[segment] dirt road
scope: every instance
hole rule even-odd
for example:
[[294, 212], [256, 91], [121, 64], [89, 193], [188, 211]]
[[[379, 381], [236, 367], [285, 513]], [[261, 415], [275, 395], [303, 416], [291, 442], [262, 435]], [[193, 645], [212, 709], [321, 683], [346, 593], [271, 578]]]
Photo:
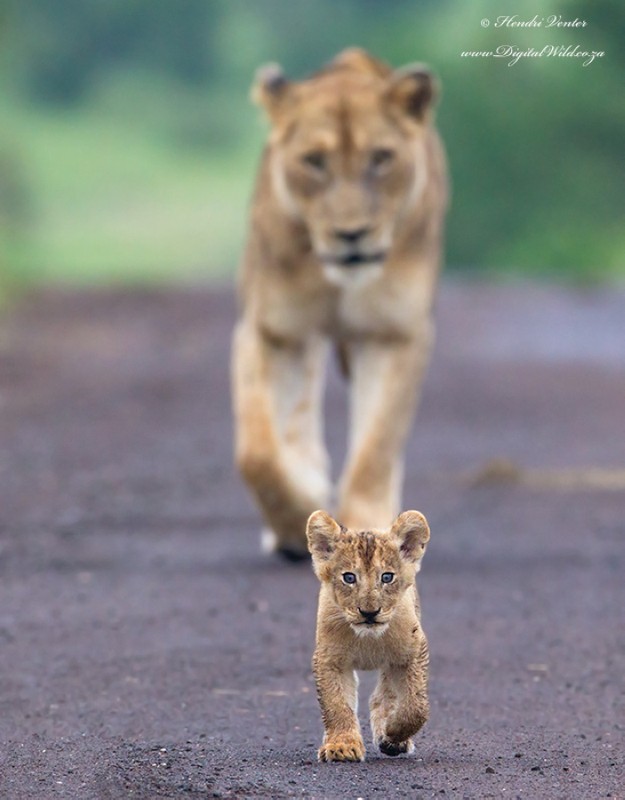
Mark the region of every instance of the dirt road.
[[[392, 759], [374, 754], [368, 733], [369, 761], [355, 765], [318, 764], [314, 758], [322, 730], [310, 670], [317, 585], [308, 565], [286, 565], [259, 553], [257, 515], [232, 468], [227, 355], [235, 305], [230, 292], [44, 294], [23, 303], [0, 327], [0, 798], [6, 800], [44, 798], [422, 798], [625, 798], [625, 485], [584, 481], [587, 467], [625, 467], [625, 293], [447, 284], [440, 297], [438, 343], [408, 455], [405, 506], [421, 508], [431, 521], [432, 540], [420, 579], [424, 624], [430, 640], [432, 714], [412, 756]], [[328, 392], [329, 440], [338, 464], [345, 432], [345, 389], [333, 369]], [[482, 468], [494, 459], [507, 459], [530, 473]], [[548, 477], [576, 468], [563, 485]], [[372, 680], [364, 678], [362, 718]]]

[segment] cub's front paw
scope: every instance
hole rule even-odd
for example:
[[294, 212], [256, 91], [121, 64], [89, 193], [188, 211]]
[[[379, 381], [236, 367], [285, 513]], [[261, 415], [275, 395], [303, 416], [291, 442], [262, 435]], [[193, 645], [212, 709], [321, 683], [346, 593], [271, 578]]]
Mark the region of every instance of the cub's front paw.
[[329, 738], [324, 743], [318, 751], [318, 759], [325, 762], [336, 761], [364, 761], [365, 757], [365, 749], [362, 737], [348, 734]]
[[378, 742], [378, 747], [383, 754], [390, 756], [397, 756], [406, 753], [408, 754], [414, 751], [414, 742], [410, 739], [399, 742], [394, 742], [384, 738], [381, 738]]

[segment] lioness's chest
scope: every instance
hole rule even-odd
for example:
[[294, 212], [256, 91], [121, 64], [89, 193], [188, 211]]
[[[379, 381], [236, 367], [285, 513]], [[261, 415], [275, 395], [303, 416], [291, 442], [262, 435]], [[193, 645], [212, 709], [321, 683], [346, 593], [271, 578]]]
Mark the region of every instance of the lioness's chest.
[[368, 282], [360, 283], [355, 279], [353, 283], [340, 286], [330, 285], [321, 277], [317, 280], [269, 289], [262, 305], [263, 324], [279, 337], [299, 340], [316, 333], [325, 335], [332, 339], [358, 338], [370, 336], [379, 337], [409, 337], [429, 304], [429, 300], [418, 285], [407, 285], [385, 275]]
[[336, 309], [336, 324], [340, 335], [361, 337], [369, 335], [383, 337], [409, 336], [414, 327], [415, 315], [419, 313], [419, 294], [410, 286], [403, 287], [393, 280], [383, 276], [369, 284], [343, 287], [339, 296]]

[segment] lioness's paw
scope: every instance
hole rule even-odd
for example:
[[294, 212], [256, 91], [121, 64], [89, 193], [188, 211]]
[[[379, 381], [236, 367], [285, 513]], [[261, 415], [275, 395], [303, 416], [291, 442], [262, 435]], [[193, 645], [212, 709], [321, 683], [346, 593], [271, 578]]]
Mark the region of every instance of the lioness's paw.
[[390, 756], [397, 756], [406, 753], [408, 754], [414, 752], [414, 742], [410, 739], [400, 742], [394, 742], [384, 738], [381, 738], [378, 742], [378, 747], [383, 754]]
[[260, 536], [261, 552], [268, 554], [273, 553], [277, 548], [277, 542], [278, 542], [276, 534], [271, 528], [263, 527]]
[[354, 736], [344, 735], [339, 737], [328, 739], [318, 751], [318, 759], [325, 762], [336, 761], [364, 761], [365, 757], [365, 749], [363, 741], [360, 736]]
[[295, 562], [305, 561], [310, 559], [310, 555], [304, 542], [295, 544], [291, 543], [285, 544], [280, 542], [279, 538], [273, 530], [269, 528], [263, 528], [261, 532], [261, 552], [268, 554], [276, 553], [288, 561]]

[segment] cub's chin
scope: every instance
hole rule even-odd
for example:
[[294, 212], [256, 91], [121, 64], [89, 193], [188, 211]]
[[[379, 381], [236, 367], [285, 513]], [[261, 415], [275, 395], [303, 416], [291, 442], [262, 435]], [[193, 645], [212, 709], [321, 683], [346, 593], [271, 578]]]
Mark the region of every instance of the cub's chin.
[[382, 623], [370, 624], [352, 623], [350, 627], [355, 634], [359, 637], [372, 637], [377, 638], [384, 634], [388, 627], [388, 622]]

